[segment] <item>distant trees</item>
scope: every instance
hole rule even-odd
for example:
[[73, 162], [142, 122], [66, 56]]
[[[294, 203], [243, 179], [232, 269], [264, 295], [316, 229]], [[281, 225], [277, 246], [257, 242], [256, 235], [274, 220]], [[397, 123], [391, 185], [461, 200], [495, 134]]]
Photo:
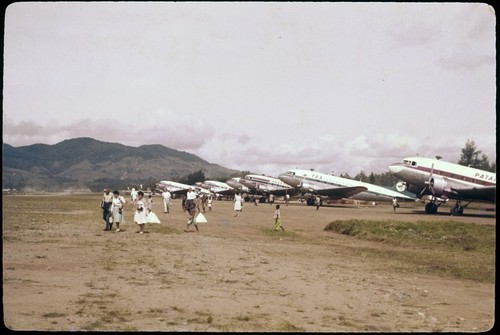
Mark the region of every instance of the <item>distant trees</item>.
[[194, 185], [197, 182], [201, 182], [205, 181], [205, 175], [203, 171], [202, 170], [198, 170], [198, 171], [191, 173], [183, 177], [179, 178], [178, 182], [190, 185]]
[[482, 151], [477, 149], [475, 142], [471, 139], [468, 139], [465, 144], [464, 149], [463, 147], [460, 159], [457, 164], [474, 167], [480, 169], [489, 171], [494, 172], [496, 171], [496, 163], [494, 162], [490, 164], [488, 157], [484, 154], [482, 154]]
[[390, 187], [394, 185], [399, 179], [396, 178], [391, 175], [390, 172], [385, 172], [380, 174], [376, 174], [372, 172], [367, 176], [365, 172], [361, 170], [361, 172], [357, 174], [354, 178], [352, 178], [346, 173], [345, 175], [341, 175], [341, 177], [348, 178], [364, 182], [367, 182], [376, 185]]

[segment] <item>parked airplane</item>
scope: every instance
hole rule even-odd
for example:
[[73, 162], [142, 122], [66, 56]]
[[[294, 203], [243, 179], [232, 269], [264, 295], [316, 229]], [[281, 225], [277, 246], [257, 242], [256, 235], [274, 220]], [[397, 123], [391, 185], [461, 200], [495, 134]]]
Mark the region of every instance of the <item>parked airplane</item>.
[[253, 192], [259, 194], [264, 194], [283, 195], [288, 194], [292, 195], [295, 191], [294, 187], [293, 187], [288, 184], [277, 178], [262, 175], [254, 174], [247, 174], [244, 178], [240, 178], [239, 182], [248, 188], [250, 192]]
[[166, 189], [168, 189], [170, 193], [174, 194], [178, 194], [187, 192], [190, 188], [194, 190], [198, 191], [198, 193], [205, 193], [209, 194], [210, 192], [201, 188], [198, 187], [172, 181], [163, 180], [156, 184], [156, 188], [162, 191]]
[[[474, 200], [480, 200], [490, 202], [495, 202], [496, 190], [496, 173], [486, 171], [436, 159], [420, 157], [408, 157], [399, 162], [389, 166], [389, 172], [405, 182], [409, 191], [416, 193], [419, 198], [425, 195], [430, 195], [430, 202], [425, 205], [425, 209], [426, 213], [433, 214], [437, 212], [439, 206], [450, 199], [456, 199], [456, 204], [450, 209], [451, 215], [462, 215], [464, 208]], [[470, 201], [465, 205], [461, 205], [462, 200]]]
[[242, 184], [240, 181], [242, 178], [236, 177], [234, 177], [226, 181], [227, 184], [235, 190], [237, 190], [243, 193], [247, 193], [249, 192], [249, 188]]
[[216, 194], [225, 195], [230, 195], [234, 193], [234, 188], [230, 186], [226, 183], [212, 180], [207, 180], [203, 182], [196, 183], [196, 185], [209, 191], [212, 193]]
[[292, 169], [279, 176], [282, 181], [297, 188], [303, 193], [312, 195], [307, 201], [307, 205], [314, 205], [314, 199], [313, 195], [317, 195], [334, 199], [350, 198], [358, 200], [373, 201], [390, 201], [394, 198], [408, 200], [413, 200], [416, 198], [388, 188], [350, 179], [308, 170], [296, 169]]

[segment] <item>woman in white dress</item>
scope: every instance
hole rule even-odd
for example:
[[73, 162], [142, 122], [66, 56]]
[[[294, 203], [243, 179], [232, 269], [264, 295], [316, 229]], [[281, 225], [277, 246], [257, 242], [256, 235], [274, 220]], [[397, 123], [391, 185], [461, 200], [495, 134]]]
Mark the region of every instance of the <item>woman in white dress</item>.
[[147, 216], [147, 209], [146, 204], [143, 198], [145, 194], [141, 191], [138, 192], [138, 197], [136, 203], [136, 209], [134, 217], [134, 222], [140, 226], [140, 234], [143, 234], [145, 225], [148, 221]]
[[238, 193], [236, 193], [234, 199], [234, 205], [235, 217], [237, 217], [239, 216], [241, 211], [242, 211], [242, 196]]
[[[113, 195], [111, 207], [111, 210], [113, 221], [116, 225], [116, 231], [119, 232], [120, 230], [120, 223], [122, 223], [123, 219], [123, 215], [122, 210], [125, 203], [125, 201], [124, 197], [119, 195], [119, 191], [115, 190], [114, 192], [113, 190]], [[112, 222], [111, 225], [110, 230], [112, 227]]]

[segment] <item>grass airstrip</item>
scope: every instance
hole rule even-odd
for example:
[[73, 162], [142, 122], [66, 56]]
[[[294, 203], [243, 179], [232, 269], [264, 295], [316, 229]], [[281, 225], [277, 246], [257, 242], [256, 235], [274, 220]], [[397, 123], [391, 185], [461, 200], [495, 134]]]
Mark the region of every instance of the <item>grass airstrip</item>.
[[[100, 207], [101, 194], [40, 194], [3, 196], [3, 221], [4, 313], [6, 326], [16, 330], [106, 330], [281, 331], [471, 331], [487, 329], [493, 318], [491, 301], [495, 298], [481, 299], [477, 292], [453, 294], [454, 299], [478, 297], [477, 315], [456, 319], [457, 313], [445, 290], [455, 290], [454, 286], [481, 287], [487, 297], [495, 282], [495, 260], [496, 238], [495, 214], [490, 205], [471, 205], [461, 217], [450, 217], [448, 208], [440, 208], [438, 215], [425, 215], [421, 204], [404, 203], [394, 212], [390, 204], [369, 205], [339, 204], [316, 209], [297, 202], [281, 207], [284, 231], [273, 231], [274, 207], [266, 204], [245, 203], [241, 217], [235, 218], [231, 201], [214, 201], [212, 211], [205, 211], [208, 223], [200, 224], [200, 232], [185, 233], [187, 215], [182, 210], [178, 199], [173, 200], [170, 214], [164, 214], [160, 196], [154, 197], [153, 209], [163, 223], [147, 225], [144, 236], [137, 234], [130, 200], [125, 207], [125, 221], [121, 232], [105, 232]], [[424, 292], [435, 291], [437, 302], [426, 305], [427, 294], [413, 286], [405, 289], [404, 285], [430, 285]], [[420, 313], [437, 313], [431, 318], [411, 317]], [[332, 300], [323, 291], [337, 290], [336, 298]], [[456, 301], [456, 310], [462, 311], [461, 302]]]

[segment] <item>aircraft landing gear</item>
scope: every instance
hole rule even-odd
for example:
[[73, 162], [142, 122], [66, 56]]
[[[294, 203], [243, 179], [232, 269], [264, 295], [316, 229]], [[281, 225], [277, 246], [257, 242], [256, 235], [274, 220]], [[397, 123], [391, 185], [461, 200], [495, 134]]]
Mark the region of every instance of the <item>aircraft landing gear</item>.
[[460, 200], [457, 200], [456, 204], [450, 209], [450, 215], [455, 216], [459, 216], [463, 215], [464, 210], [466, 206], [468, 206], [471, 202], [466, 203], [468, 204], [462, 205]]
[[315, 200], [312, 198], [308, 198], [306, 202], [308, 206], [313, 206], [315, 204]]
[[461, 216], [463, 214], [464, 208], [461, 204], [457, 203], [451, 208], [450, 209], [450, 214], [453, 216]]
[[425, 205], [425, 210], [427, 214], [435, 214], [437, 213], [438, 205], [434, 202], [430, 202]]

